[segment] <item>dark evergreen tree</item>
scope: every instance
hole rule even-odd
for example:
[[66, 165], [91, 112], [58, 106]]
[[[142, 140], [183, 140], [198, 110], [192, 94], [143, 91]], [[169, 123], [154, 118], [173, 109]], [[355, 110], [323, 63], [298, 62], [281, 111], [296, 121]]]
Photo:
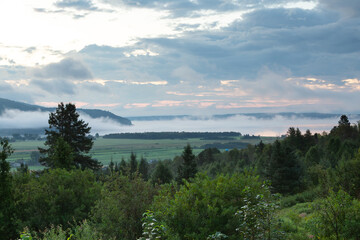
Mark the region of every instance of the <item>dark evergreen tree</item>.
[[114, 167], [115, 165], [112, 158], [111, 159], [109, 166], [109, 168], [111, 175], [114, 171]]
[[146, 159], [142, 157], [140, 162], [139, 165], [139, 170], [138, 168], [139, 173], [144, 181], [147, 181], [148, 179], [148, 171], [149, 165]]
[[152, 176], [152, 183], [157, 184], [161, 184], [170, 183], [173, 178], [172, 174], [169, 168], [162, 162], [164, 161], [159, 161], [156, 166], [156, 167]]
[[193, 154], [191, 146], [188, 143], [187, 145], [184, 149], [181, 157], [182, 157], [183, 162], [182, 163], [178, 168], [178, 173], [177, 180], [179, 184], [182, 184], [183, 180], [183, 179], [188, 180], [195, 177], [195, 176], [197, 172], [197, 168], [195, 160], [195, 155]]
[[199, 165], [212, 163], [215, 159], [214, 155], [217, 154], [221, 153], [220, 152], [217, 148], [208, 148], [199, 153], [196, 159], [197, 164]]
[[102, 167], [99, 162], [84, 154], [88, 153], [91, 149], [94, 141], [88, 136], [91, 128], [84, 121], [79, 119], [79, 115], [76, 111], [75, 105], [70, 103], [65, 105], [61, 102], [54, 113], [50, 113], [48, 122], [50, 128], [45, 130], [46, 140], [45, 145], [49, 149], [39, 148], [40, 153], [46, 155], [40, 158], [40, 163], [45, 166], [52, 167], [51, 161], [51, 157], [57, 142], [60, 137], [71, 147], [74, 154], [74, 159], [73, 164], [77, 167], [95, 169]]
[[128, 173], [128, 165], [124, 159], [125, 158], [122, 158], [120, 163], [119, 166], [119, 170], [122, 176], [123, 175], [127, 175]]
[[130, 158], [130, 175], [132, 175], [132, 176], [136, 173], [138, 165], [136, 158], [136, 153], [135, 155], [132, 151]]
[[115, 162], [114, 169], [115, 172], [119, 172], [119, 166], [117, 162]]
[[267, 172], [268, 176], [274, 191], [283, 194], [295, 193], [295, 192], [299, 191], [301, 184], [302, 169], [294, 153], [291, 148], [287, 146], [284, 142], [282, 143], [278, 140], [273, 144], [272, 153], [270, 160], [269, 168]]
[[56, 141], [55, 145], [53, 147], [52, 151], [49, 152], [49, 157], [48, 166], [52, 168], [63, 168], [69, 170], [74, 167], [74, 155], [72, 149], [68, 143], [61, 137], [59, 137]]
[[14, 209], [14, 204], [12, 186], [12, 177], [10, 171], [10, 164], [6, 160], [13, 152], [12, 148], [9, 144], [7, 140], [1, 139], [0, 142], [1, 149], [0, 156], [0, 239], [11, 239], [15, 238], [15, 233], [16, 235], [14, 216], [13, 217]]

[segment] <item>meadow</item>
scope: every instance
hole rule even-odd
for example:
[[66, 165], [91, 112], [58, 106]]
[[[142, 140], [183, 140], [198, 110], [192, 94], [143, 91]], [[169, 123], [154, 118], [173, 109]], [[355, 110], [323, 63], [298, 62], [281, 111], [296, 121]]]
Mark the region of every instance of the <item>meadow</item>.
[[[105, 139], [101, 137], [94, 140], [94, 144], [90, 154], [94, 158], [98, 160], [106, 166], [111, 160], [115, 161], [119, 161], [123, 158], [128, 160], [132, 151], [139, 157], [137, 158], [144, 157], [149, 161], [154, 160], [159, 160], [172, 159], [176, 156], [181, 155], [183, 149], [188, 143], [193, 147], [193, 151], [196, 155], [203, 150], [202, 146], [206, 144], [221, 143], [236, 142], [240, 144], [256, 144], [260, 142], [260, 139], [242, 139], [242, 137], [235, 138], [234, 140], [207, 140], [198, 138], [180, 139], [142, 140], [144, 139]], [[12, 142], [11, 144], [15, 151], [9, 158], [9, 162], [27, 160], [31, 159], [31, 152], [36, 151], [38, 147], [44, 147], [44, 141], [32, 140], [25, 141], [20, 141]], [[273, 142], [276, 138], [272, 137], [261, 137], [261, 140], [265, 143]], [[221, 149], [219, 150], [223, 151], [226, 149]]]

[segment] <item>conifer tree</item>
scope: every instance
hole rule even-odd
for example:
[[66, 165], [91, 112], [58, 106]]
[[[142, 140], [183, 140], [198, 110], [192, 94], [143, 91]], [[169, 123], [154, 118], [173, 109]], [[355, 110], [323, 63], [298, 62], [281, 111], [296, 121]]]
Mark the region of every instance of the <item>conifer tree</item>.
[[86, 155], [91, 149], [94, 141], [88, 136], [91, 129], [84, 121], [79, 119], [79, 115], [76, 111], [75, 105], [70, 103], [65, 105], [61, 102], [54, 113], [50, 113], [48, 122], [50, 128], [45, 130], [46, 140], [45, 144], [48, 148], [47, 149], [39, 148], [40, 153], [46, 155], [38, 160], [43, 166], [53, 167], [52, 164], [51, 156], [60, 137], [70, 146], [74, 154], [74, 159], [72, 164], [78, 167], [84, 168], [97, 169], [101, 167], [101, 164], [97, 161]]
[[135, 155], [132, 151], [130, 158], [130, 175], [134, 175], [136, 173], [138, 165], [136, 158], [136, 153]]
[[139, 168], [138, 170], [140, 175], [141, 173], [142, 180], [143, 178], [145, 182], [146, 181], [148, 180], [148, 171], [149, 165], [146, 159], [142, 157], [140, 162], [139, 164]]
[[128, 171], [128, 165], [124, 159], [125, 158], [122, 158], [120, 163], [119, 166], [119, 170], [122, 176], [123, 175], [127, 175]]
[[195, 176], [197, 172], [197, 166], [195, 160], [195, 156], [192, 151], [190, 144], [186, 144], [188, 145], [184, 148], [181, 158], [182, 157], [183, 162], [178, 168], [178, 173], [177, 180], [179, 184], [182, 184], [183, 179], [188, 180], [195, 177]]

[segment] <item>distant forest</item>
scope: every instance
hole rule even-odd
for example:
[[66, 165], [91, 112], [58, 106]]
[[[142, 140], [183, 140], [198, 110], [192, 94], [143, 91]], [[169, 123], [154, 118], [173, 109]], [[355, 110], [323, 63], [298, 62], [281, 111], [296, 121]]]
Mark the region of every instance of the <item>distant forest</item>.
[[146, 132], [144, 133], [122, 133], [110, 134], [103, 136], [103, 138], [112, 139], [147, 139], [151, 140], [168, 139], [181, 139], [196, 138], [200, 138], [212, 140], [220, 140], [218, 139], [227, 140], [231, 140], [232, 138], [241, 136], [241, 133], [237, 132]]

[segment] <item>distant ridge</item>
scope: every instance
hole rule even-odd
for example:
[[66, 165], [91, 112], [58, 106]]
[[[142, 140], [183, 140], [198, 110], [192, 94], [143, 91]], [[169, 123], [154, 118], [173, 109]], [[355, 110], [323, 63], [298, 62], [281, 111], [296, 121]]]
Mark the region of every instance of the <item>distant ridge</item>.
[[[13, 109], [23, 111], [32, 111], [51, 112], [55, 111], [56, 108], [49, 108], [36, 105], [33, 105], [25, 103], [15, 101], [2, 98], [0, 98], [0, 118], [4, 111], [8, 109]], [[132, 125], [131, 120], [128, 119], [123, 117], [118, 116], [108, 111], [106, 111], [98, 109], [83, 109], [79, 108], [77, 109], [80, 114], [84, 113], [88, 115], [93, 118], [107, 118], [112, 120], [123, 125]]]

